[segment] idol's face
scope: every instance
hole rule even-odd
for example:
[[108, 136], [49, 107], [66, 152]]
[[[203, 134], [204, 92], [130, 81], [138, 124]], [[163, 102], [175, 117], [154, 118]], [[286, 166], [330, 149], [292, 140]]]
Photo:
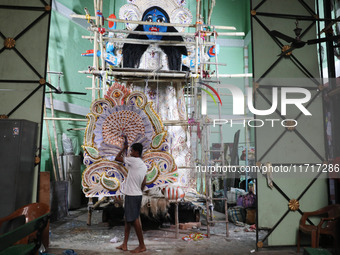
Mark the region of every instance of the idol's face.
[[[165, 15], [163, 15], [165, 14], [156, 8], [151, 10], [147, 13], [145, 15], [143, 18], [143, 21], [151, 22], [164, 23], [169, 23], [169, 21]], [[143, 27], [144, 31], [153, 32], [165, 32], [167, 31], [167, 27], [166, 26], [156, 25], [143, 25]], [[162, 36], [160, 35], [148, 35], [146, 36], [150, 39], [157, 40], [161, 40]]]

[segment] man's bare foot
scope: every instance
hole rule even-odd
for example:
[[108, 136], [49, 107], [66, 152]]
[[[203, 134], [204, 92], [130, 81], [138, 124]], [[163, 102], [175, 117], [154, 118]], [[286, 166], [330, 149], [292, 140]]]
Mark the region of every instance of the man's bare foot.
[[123, 245], [121, 245], [115, 248], [117, 249], [124, 250], [122, 251], [127, 251], [128, 249], [127, 250], [127, 245], [121, 244]]
[[140, 253], [146, 251], [146, 247], [145, 246], [141, 247], [139, 246], [133, 250], [129, 251], [132, 253]]

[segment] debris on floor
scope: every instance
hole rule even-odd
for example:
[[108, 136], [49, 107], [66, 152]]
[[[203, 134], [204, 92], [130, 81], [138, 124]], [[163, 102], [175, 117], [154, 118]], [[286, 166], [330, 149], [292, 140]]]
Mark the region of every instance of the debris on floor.
[[115, 243], [119, 242], [119, 241], [118, 237], [115, 237], [111, 239], [110, 242], [111, 243]]
[[247, 232], [255, 232], [256, 230], [256, 225], [254, 224], [249, 227], [244, 228], [244, 231]]
[[67, 249], [69, 250], [65, 250], [63, 253], [63, 255], [77, 255], [77, 253], [72, 249]]
[[207, 238], [207, 235], [206, 234], [198, 233], [192, 233], [186, 236], [182, 237], [182, 240], [187, 241], [196, 241], [203, 240], [203, 238]]

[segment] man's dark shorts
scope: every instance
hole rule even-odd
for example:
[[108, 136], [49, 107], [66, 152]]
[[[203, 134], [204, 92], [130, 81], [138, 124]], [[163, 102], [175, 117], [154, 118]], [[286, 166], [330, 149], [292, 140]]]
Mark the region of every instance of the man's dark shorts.
[[125, 195], [124, 204], [125, 216], [125, 220], [128, 222], [132, 222], [136, 220], [140, 215], [141, 204], [142, 200], [142, 195], [138, 196], [133, 196]]

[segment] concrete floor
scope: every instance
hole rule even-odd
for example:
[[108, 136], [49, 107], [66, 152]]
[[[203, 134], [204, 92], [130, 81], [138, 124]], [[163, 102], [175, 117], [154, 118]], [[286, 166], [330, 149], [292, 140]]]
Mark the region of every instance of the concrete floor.
[[[206, 226], [203, 225], [201, 229], [186, 231], [180, 229], [180, 238], [175, 239], [175, 230], [172, 228], [147, 229], [143, 231], [147, 251], [142, 253], [146, 255], [153, 254], [167, 255], [174, 254], [233, 254], [237, 255], [246, 254], [278, 254], [282, 255], [289, 254], [297, 254], [295, 248], [283, 250], [267, 250], [255, 251], [256, 237], [256, 233], [244, 231], [245, 227], [238, 227], [231, 223], [229, 223], [230, 236], [226, 238], [226, 228], [224, 223], [219, 223], [211, 228], [211, 237], [198, 241], [185, 241], [181, 238], [193, 232], [198, 232], [206, 234]], [[115, 249], [123, 241], [124, 227], [122, 222], [112, 227], [107, 224], [102, 222], [102, 211], [94, 211], [92, 215], [92, 225], [87, 227], [87, 208], [82, 208], [78, 210], [70, 211], [69, 216], [59, 221], [50, 224], [50, 245], [47, 251], [49, 254], [62, 255], [65, 250], [72, 249], [79, 255], [97, 255], [120, 254], [130, 254], [125, 252]], [[138, 241], [133, 229], [132, 229], [127, 249], [131, 250], [138, 246]], [[116, 237], [119, 243], [111, 243], [110, 240]], [[216, 218], [224, 216], [222, 214], [218, 214]], [[259, 232], [261, 236], [266, 233]]]

